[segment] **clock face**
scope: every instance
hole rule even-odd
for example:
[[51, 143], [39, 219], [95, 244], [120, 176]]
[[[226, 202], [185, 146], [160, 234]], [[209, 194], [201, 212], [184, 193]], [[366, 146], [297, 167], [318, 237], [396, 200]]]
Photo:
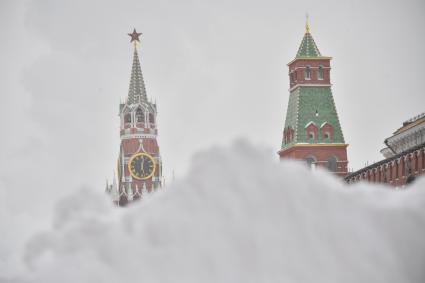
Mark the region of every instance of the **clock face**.
[[146, 153], [137, 153], [132, 156], [129, 161], [128, 166], [129, 171], [132, 177], [136, 179], [143, 180], [151, 178], [154, 175], [155, 171], [155, 162], [154, 158], [150, 155]]

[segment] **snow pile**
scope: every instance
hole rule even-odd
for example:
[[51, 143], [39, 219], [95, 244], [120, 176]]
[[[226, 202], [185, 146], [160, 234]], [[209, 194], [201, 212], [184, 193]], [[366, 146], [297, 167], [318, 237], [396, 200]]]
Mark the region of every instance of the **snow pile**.
[[239, 142], [228, 148], [214, 148], [198, 154], [193, 158], [191, 172], [185, 179], [174, 182], [165, 189], [142, 202], [124, 209], [114, 208], [102, 195], [83, 190], [58, 202], [51, 228], [42, 233], [35, 233], [20, 250], [21, 272], [3, 277], [3, 282], [387, 282], [425, 282], [425, 180], [419, 180], [408, 190], [395, 191], [363, 184], [348, 187], [325, 172], [311, 173], [298, 164], [291, 162], [280, 163], [271, 161], [270, 153], [243, 142]]

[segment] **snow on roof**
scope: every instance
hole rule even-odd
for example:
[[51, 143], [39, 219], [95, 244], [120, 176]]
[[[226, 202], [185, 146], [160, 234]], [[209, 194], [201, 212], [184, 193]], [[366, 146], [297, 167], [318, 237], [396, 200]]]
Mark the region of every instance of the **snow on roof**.
[[310, 122], [306, 124], [305, 128], [309, 127], [311, 125], [317, 125], [312, 121], [310, 121]]

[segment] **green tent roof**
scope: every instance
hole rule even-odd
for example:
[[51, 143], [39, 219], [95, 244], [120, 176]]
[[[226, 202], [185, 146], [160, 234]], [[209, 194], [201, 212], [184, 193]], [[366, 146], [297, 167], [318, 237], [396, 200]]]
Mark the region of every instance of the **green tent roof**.
[[131, 104], [141, 102], [146, 102], [147, 98], [145, 86], [141, 69], [140, 63], [136, 46], [134, 46], [134, 51], [132, 68], [128, 96], [128, 104]]
[[300, 46], [297, 53], [296, 58], [305, 57], [320, 57], [322, 56], [319, 50], [316, 45], [316, 44], [308, 28], [307, 28]]

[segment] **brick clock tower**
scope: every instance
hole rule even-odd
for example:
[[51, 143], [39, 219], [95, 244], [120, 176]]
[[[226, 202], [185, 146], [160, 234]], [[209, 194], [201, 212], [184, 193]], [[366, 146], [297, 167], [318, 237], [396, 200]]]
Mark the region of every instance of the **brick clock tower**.
[[281, 149], [278, 153], [281, 159], [288, 158], [303, 160], [311, 167], [323, 167], [340, 176], [345, 176], [347, 172], [347, 148], [339, 121], [331, 89], [330, 72], [330, 63], [331, 57], [322, 56], [314, 41], [307, 20], [305, 33], [295, 59], [289, 63], [290, 92]]
[[128, 96], [125, 103], [120, 104], [119, 110], [120, 122], [120, 135], [121, 141], [117, 167], [118, 177], [118, 185], [115, 179], [112, 185], [107, 185], [107, 191], [110, 192], [114, 200], [118, 205], [123, 206], [132, 201], [142, 198], [144, 194], [149, 193], [161, 187], [162, 175], [162, 165], [157, 138], [158, 133], [156, 120], [157, 112], [157, 105], [147, 99], [146, 91], [141, 69], [138, 53], [139, 34], [135, 30], [130, 34], [134, 49], [132, 69]]

